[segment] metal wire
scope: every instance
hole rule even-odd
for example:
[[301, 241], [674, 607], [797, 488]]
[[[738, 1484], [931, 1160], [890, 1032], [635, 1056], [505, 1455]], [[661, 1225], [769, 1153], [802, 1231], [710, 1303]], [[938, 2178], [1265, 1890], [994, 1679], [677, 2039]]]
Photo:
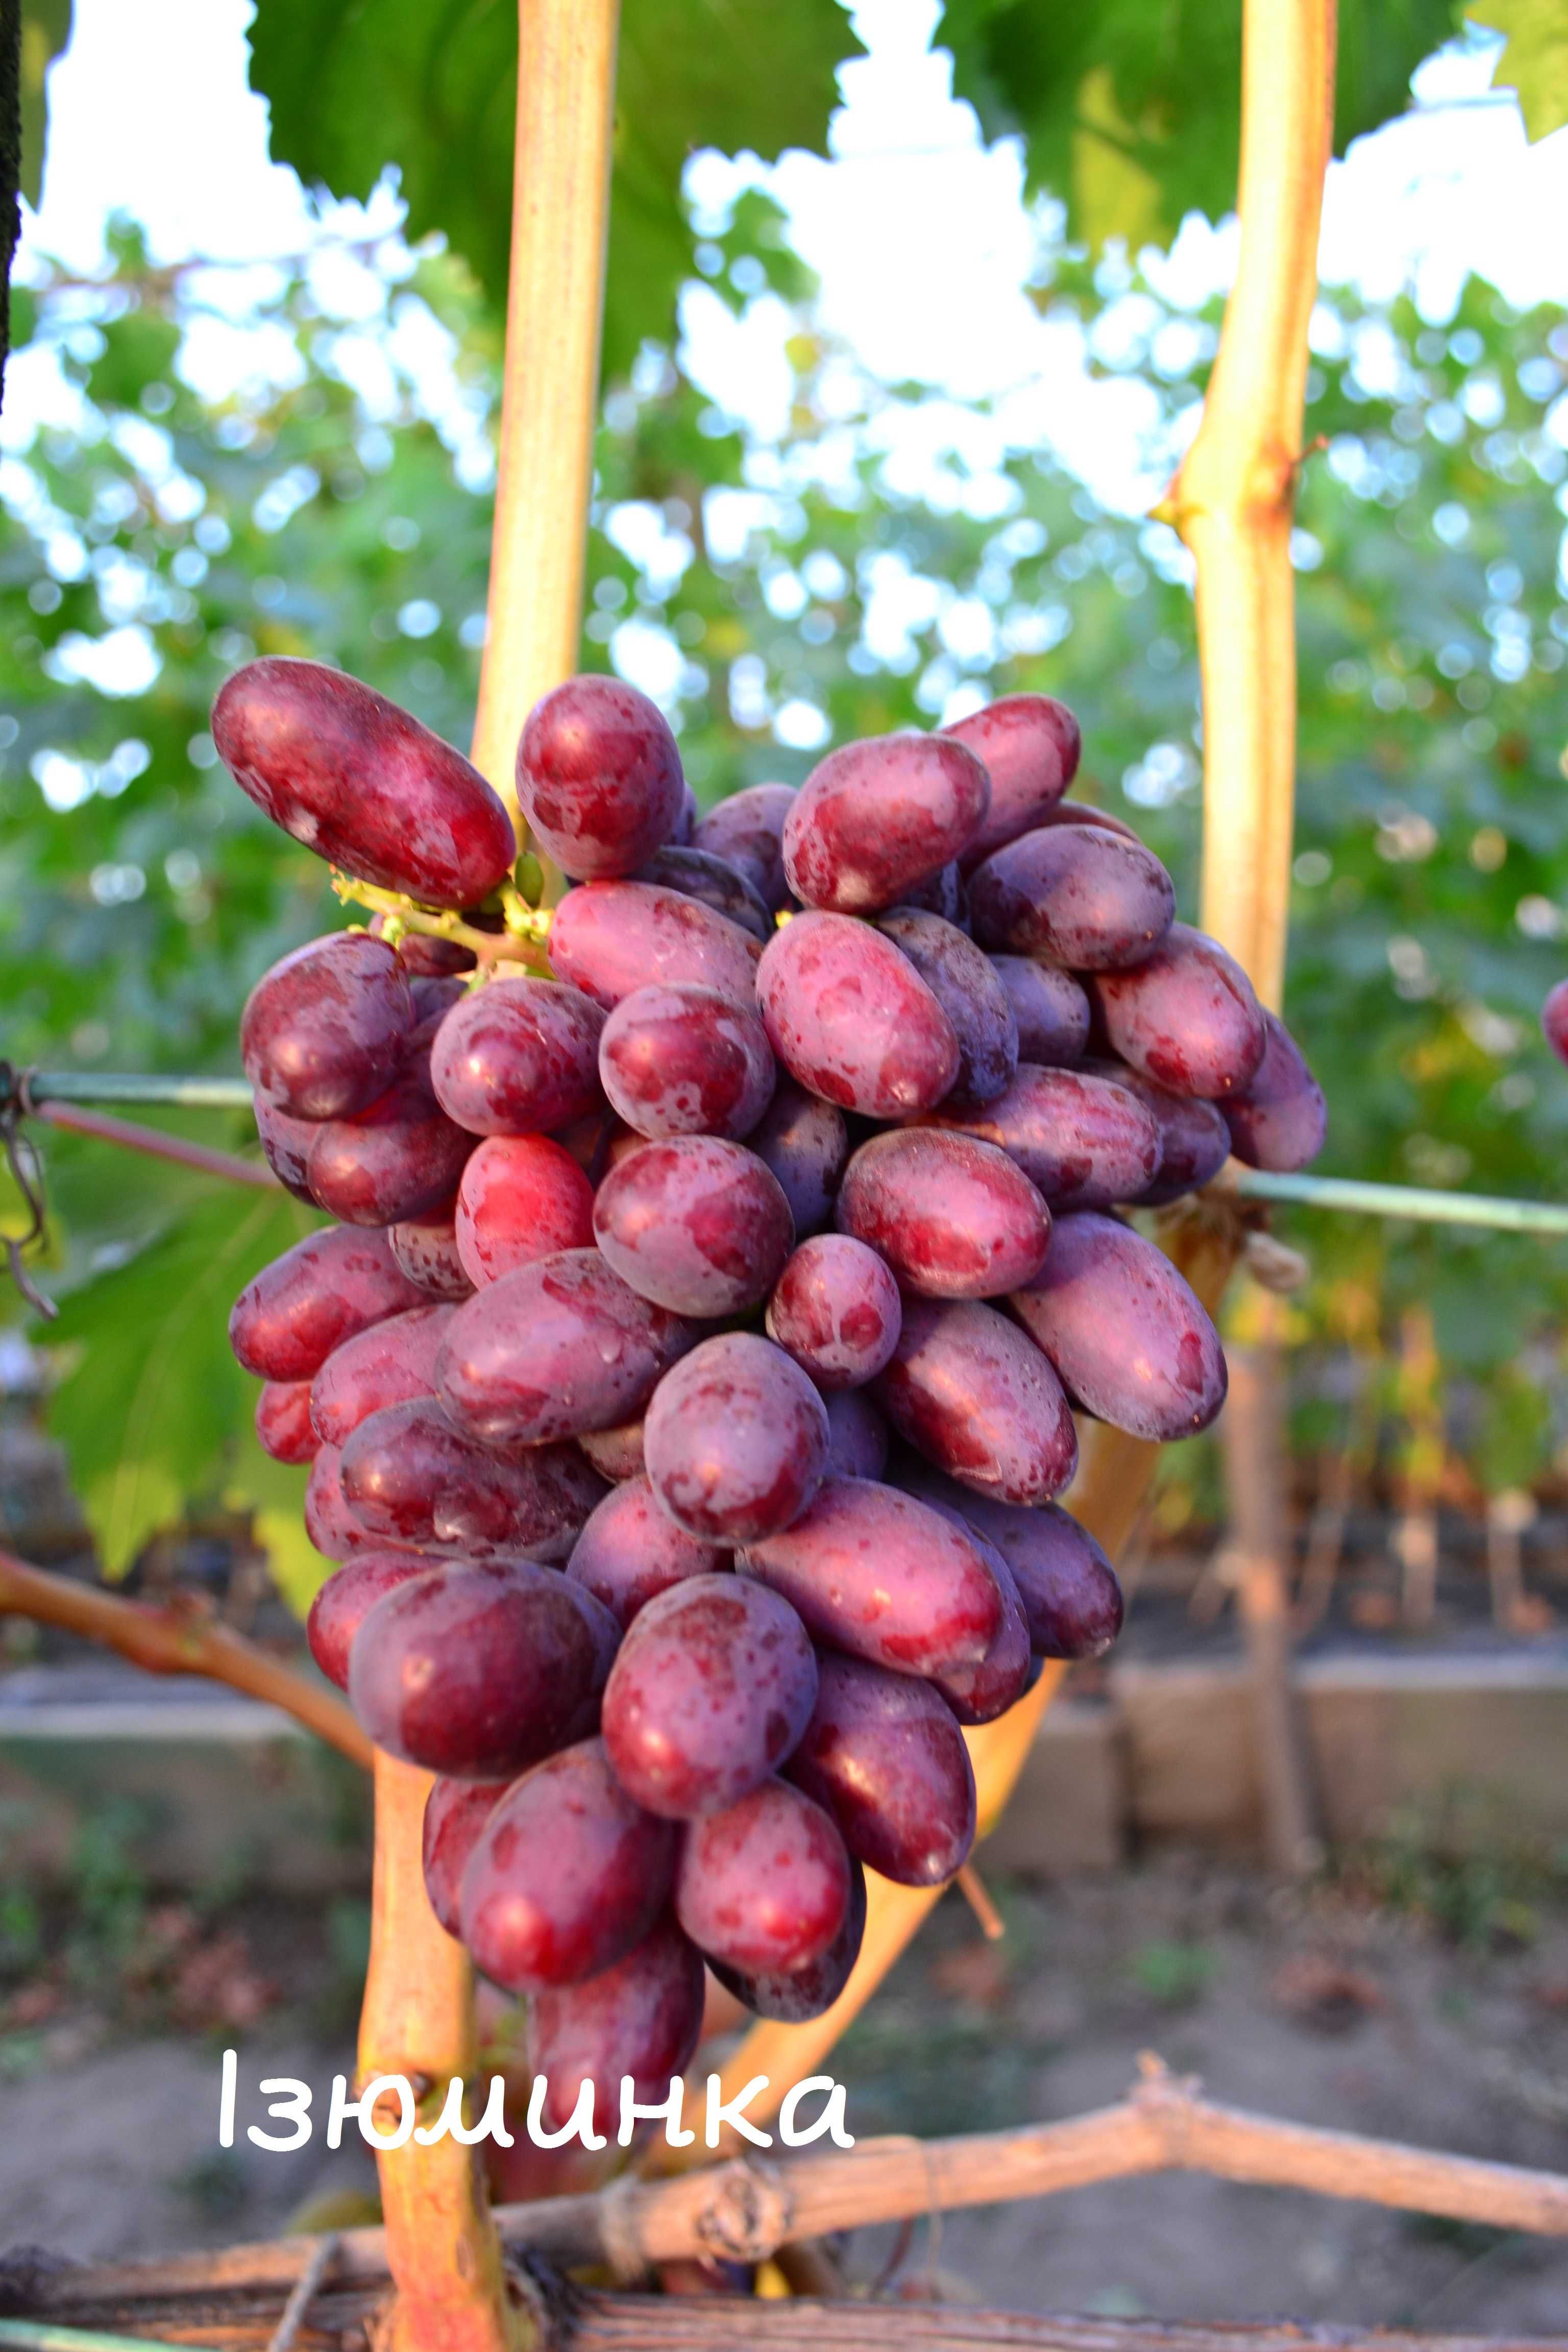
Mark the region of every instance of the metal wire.
[[252, 1088], [243, 1077], [67, 1072], [31, 1070], [18, 1074], [26, 1100], [31, 1103], [134, 1104], [229, 1109], [250, 1109], [253, 1104]]

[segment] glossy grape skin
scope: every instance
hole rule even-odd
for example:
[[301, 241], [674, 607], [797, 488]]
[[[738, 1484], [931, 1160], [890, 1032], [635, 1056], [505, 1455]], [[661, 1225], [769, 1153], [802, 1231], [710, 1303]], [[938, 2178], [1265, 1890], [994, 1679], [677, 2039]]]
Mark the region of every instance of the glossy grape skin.
[[832, 1815], [852, 1857], [893, 1882], [916, 1887], [944, 1885], [967, 1860], [976, 1831], [976, 1790], [969, 1753], [950, 1708], [931, 1684], [849, 1657], [826, 1652], [818, 1657], [818, 1698], [805, 1735], [785, 1769], [786, 1777]]
[[850, 1893], [843, 1924], [831, 1944], [816, 1958], [792, 1970], [746, 1972], [710, 1957], [708, 1964], [719, 1981], [757, 2016], [796, 2024], [826, 2013], [843, 1991], [860, 1953], [867, 1916], [865, 1874], [859, 1863], [850, 1856]]
[[1091, 825], [1113, 832], [1129, 841], [1139, 842], [1141, 837], [1133, 826], [1104, 808], [1085, 803], [1065, 800], [1043, 814], [1039, 821], [1040, 828]]
[[554, 911], [548, 953], [554, 971], [608, 1012], [635, 991], [655, 982], [708, 985], [747, 1008], [754, 1003], [758, 961], [763, 951], [752, 936], [700, 902], [667, 887], [634, 881], [588, 884], [569, 892]]
[[1226, 1381], [1224, 1356], [1212, 1321], [1184, 1279], [1161, 1251], [1121, 1222], [1091, 1212], [1058, 1219], [1046, 1264], [1032, 1284], [1014, 1295], [1009, 1304], [1054, 1367], [1069, 1396], [1103, 1421], [1144, 1439], [1169, 1442], [1208, 1427], [1224, 1402]]
[[637, 880], [675, 890], [704, 904], [763, 944], [773, 935], [772, 912], [747, 878], [721, 856], [693, 846], [671, 846], [662, 849], [637, 870]]
[[457, 1425], [487, 1443], [528, 1445], [617, 1426], [641, 1412], [661, 1374], [695, 1341], [690, 1326], [647, 1302], [626, 1286], [596, 1250], [580, 1249], [536, 1262], [486, 1286], [456, 1312], [437, 1367], [437, 1393]]
[[900, 908], [879, 919], [878, 929], [900, 948], [931, 990], [951, 1022], [960, 1047], [959, 1071], [946, 1100], [951, 1108], [983, 1105], [1001, 1095], [1011, 1082], [1019, 1058], [1018, 1028], [1012, 1003], [988, 957], [961, 929], [937, 914]]
[[596, 1055], [605, 1016], [599, 1007], [577, 989], [538, 978], [493, 980], [467, 992], [442, 1019], [431, 1053], [431, 1078], [437, 1098], [449, 1118], [474, 1135], [544, 1134], [590, 1113], [599, 1106]]
[[887, 1425], [862, 1389], [841, 1389], [826, 1391], [823, 1400], [829, 1425], [828, 1449], [824, 1477], [879, 1480], [886, 1466], [890, 1445]]
[[744, 1543], [787, 1525], [806, 1507], [824, 1475], [830, 1439], [826, 1410], [812, 1382], [783, 1351], [755, 1334], [737, 1332], [718, 1335], [700, 1344], [663, 1378], [648, 1406], [644, 1433], [645, 1461], [654, 1492], [671, 1520], [701, 1541], [729, 1546]]
[[1031, 1181], [1054, 1213], [1101, 1206], [1140, 1196], [1159, 1173], [1162, 1148], [1160, 1129], [1152, 1112], [1127, 1089], [1099, 1075], [1020, 1064], [1016, 1077], [1005, 1094], [981, 1110], [951, 1117], [945, 1110], [935, 1114], [936, 1121], [1001, 1150]]
[[777, 1070], [765, 1032], [755, 1014], [710, 988], [655, 984], [626, 996], [605, 1022], [597, 1054], [601, 1085], [616, 1112], [637, 1134], [652, 1139], [684, 1134], [709, 1134], [736, 1140], [750, 1134], [763, 1118], [773, 1096]]
[[985, 948], [1032, 955], [1079, 971], [1115, 970], [1134, 965], [1150, 955], [1170, 929], [1174, 915], [1174, 888], [1163, 866], [1144, 846], [1095, 825], [1038, 828], [993, 854], [970, 877], [971, 920], [974, 938]]
[[967, 933], [968, 897], [959, 863], [953, 859], [921, 880], [907, 887], [892, 912], [918, 912], [935, 916]]
[[[1161, 1154], [1154, 1180], [1141, 1191], [1126, 1192], [1123, 1198], [1141, 1206], [1161, 1206], [1205, 1183], [1222, 1168], [1230, 1150], [1228, 1129], [1218, 1107], [1207, 1100], [1175, 1094], [1120, 1061], [1095, 1058], [1084, 1061], [1077, 1074], [1108, 1082], [1135, 1097], [1152, 1114], [1160, 1134]], [[1083, 1206], [1098, 1206], [1100, 1202], [1085, 1201]]]
[[291, 1382], [268, 1381], [263, 1385], [255, 1411], [255, 1425], [259, 1444], [273, 1459], [297, 1465], [311, 1461], [320, 1443], [310, 1417], [310, 1383], [303, 1381]]
[[460, 1550], [477, 1559], [516, 1554], [544, 1561], [563, 1561], [605, 1488], [576, 1448], [558, 1444], [522, 1448], [502, 1456], [455, 1429], [433, 1398], [386, 1407], [360, 1423], [342, 1450], [342, 1489], [351, 1513], [369, 1538]]
[[246, 1370], [264, 1379], [289, 1381], [311, 1379], [331, 1350], [350, 1336], [389, 1316], [426, 1303], [397, 1265], [384, 1234], [337, 1227], [310, 1234], [259, 1272], [241, 1293], [229, 1318], [229, 1338], [236, 1358]]
[[258, 1098], [254, 1103], [255, 1122], [265, 1158], [279, 1182], [295, 1197], [312, 1206], [316, 1205], [309, 1185], [307, 1170], [310, 1150], [316, 1135], [316, 1122], [292, 1118]]
[[462, 1938], [484, 1977], [517, 1994], [579, 1983], [622, 1959], [649, 1932], [671, 1893], [679, 1834], [674, 1824], [646, 1813], [625, 1793], [611, 1769], [602, 1740], [589, 1739], [561, 1750], [517, 1780], [489, 1814], [463, 1871], [459, 1901]]
[[810, 1965], [831, 1948], [843, 1927], [851, 1900], [849, 1855], [831, 1816], [789, 1781], [770, 1780], [725, 1810], [692, 1822], [683, 1835], [675, 1880], [675, 1909], [682, 1927], [699, 1948], [731, 1968], [749, 1972], [787, 1973]]
[[373, 1326], [342, 1343], [321, 1367], [310, 1387], [310, 1417], [318, 1440], [341, 1448], [363, 1420], [386, 1407], [434, 1394], [434, 1363], [452, 1308], [426, 1304]]
[[744, 1549], [737, 1566], [788, 1599], [816, 1640], [897, 1672], [930, 1675], [979, 1664], [1001, 1628], [1003, 1609], [996, 1581], [971, 1539], [930, 1508], [887, 1486], [855, 1479], [826, 1479], [810, 1508], [786, 1530]]
[[882, 1370], [897, 1343], [902, 1316], [898, 1286], [883, 1260], [863, 1244], [841, 1234], [811, 1237], [794, 1252], [781, 1273], [767, 1307], [766, 1326], [770, 1338], [799, 1364], [821, 1389], [861, 1386]]
[[307, 1160], [307, 1180], [316, 1202], [346, 1223], [385, 1226], [416, 1219], [450, 1200], [473, 1146], [473, 1136], [451, 1121], [438, 1105], [431, 1086], [427, 1063], [421, 1058], [407, 1066], [391, 1088], [362, 1113], [320, 1124]]
[[1027, 1618], [1031, 1648], [1036, 1655], [1069, 1660], [1100, 1657], [1115, 1643], [1123, 1622], [1123, 1598], [1116, 1574], [1101, 1548], [1081, 1524], [1054, 1502], [1027, 1510], [963, 1492], [960, 1504], [970, 1523], [996, 1548], [1009, 1566]]
[[1032, 692], [1002, 697], [940, 731], [971, 750], [985, 765], [991, 784], [990, 803], [985, 818], [966, 847], [964, 864], [975, 865], [997, 848], [1037, 826], [1067, 790], [1078, 770], [1081, 748], [1080, 730], [1072, 711], [1056, 698]]
[[1027, 1176], [994, 1144], [944, 1129], [919, 1128], [875, 1135], [852, 1155], [835, 1209], [837, 1226], [881, 1254], [904, 1288], [941, 1298], [981, 1297], [1005, 1293], [1030, 1278], [1046, 1256], [1051, 1230], [1049, 1211]]
[[348, 873], [432, 906], [456, 909], [478, 904], [508, 876], [518, 851], [512, 825], [502, 801], [476, 769], [411, 715], [357, 680], [315, 661], [268, 656], [246, 665], [226, 680], [214, 703], [211, 730], [219, 756], [241, 787], [284, 832]]
[[902, 1118], [932, 1108], [950, 1091], [962, 1060], [956, 1034], [933, 993], [894, 944], [867, 925], [838, 914], [809, 912], [793, 918], [764, 950], [757, 976], [757, 1000], [773, 1050], [799, 1084], [842, 1108], [883, 1120]]
[[732, 1552], [698, 1540], [679, 1526], [658, 1504], [647, 1475], [627, 1477], [599, 1503], [583, 1528], [567, 1564], [567, 1575], [584, 1586], [614, 1614], [624, 1632], [657, 1594], [695, 1576], [722, 1572], [732, 1566]]
[[330, 1573], [314, 1596], [306, 1622], [306, 1638], [317, 1667], [341, 1690], [347, 1692], [350, 1652], [355, 1635], [367, 1612], [384, 1594], [414, 1577], [428, 1573], [440, 1563], [430, 1557], [410, 1550], [365, 1549]]
[[[409, 978], [447, 976], [465, 973], [476, 968], [477, 959], [473, 950], [456, 941], [436, 935], [409, 929], [399, 938], [396, 948], [399, 960]], [[394, 918], [379, 912], [372, 915], [369, 928], [373, 937], [384, 937]]]
[[[1327, 1113], [1325, 1099], [1297, 1044], [1277, 1014], [1264, 1011], [1267, 1043], [1263, 1060], [1243, 1090], [1220, 1104], [1231, 1150], [1247, 1166], [1279, 1172], [1290, 1172], [1307, 1165], [1321, 1150], [1326, 1137]], [[1556, 1050], [1556, 1041], [1548, 1029], [1548, 1039]]]
[[1020, 1505], [1036, 1506], [1064, 1489], [1077, 1469], [1078, 1445], [1071, 1414], [1055, 1370], [1026, 1334], [996, 1309], [973, 1302], [939, 1302], [908, 1299], [902, 1331], [891, 1361], [873, 1387], [874, 1399], [900, 1437], [948, 1475], [981, 1494]]
[[784, 1191], [791, 1208], [797, 1241], [821, 1230], [831, 1223], [833, 1206], [849, 1154], [848, 1129], [841, 1110], [806, 1091], [786, 1077], [780, 1077], [771, 1104], [760, 1125], [747, 1138], [749, 1148], [767, 1163]]
[[973, 1727], [995, 1720], [1011, 1707], [1029, 1686], [1033, 1673], [1028, 1622], [1015, 1580], [1002, 1553], [971, 1528], [971, 1531], [995, 1580], [1003, 1600], [1003, 1624], [980, 1664], [933, 1677], [931, 1684], [960, 1724]]
[[672, 1312], [713, 1319], [758, 1304], [770, 1291], [794, 1244], [793, 1221], [784, 1192], [763, 1162], [739, 1144], [714, 1137], [689, 1135], [647, 1142], [621, 1160], [601, 1182], [594, 1203], [593, 1232], [605, 1259], [638, 1295]]
[[580, 1433], [575, 1443], [601, 1475], [616, 1484], [644, 1476], [643, 1423], [641, 1419], [598, 1431]]
[[1090, 1006], [1083, 987], [1071, 973], [1031, 958], [1002, 953], [989, 959], [1013, 1009], [1017, 1031], [1019, 1063], [1058, 1067], [1078, 1063], [1088, 1048], [1090, 1028]]
[[375, 1540], [351, 1509], [342, 1490], [341, 1448], [319, 1444], [310, 1466], [303, 1505], [303, 1521], [307, 1537], [315, 1549], [329, 1560], [340, 1561], [375, 1544]]
[[514, 1777], [582, 1735], [579, 1727], [593, 1700], [598, 1666], [597, 1643], [574, 1588], [563, 1577], [525, 1562], [448, 1562], [395, 1587], [373, 1604], [353, 1639], [348, 1693], [355, 1716], [378, 1748], [427, 1769], [466, 1780]]
[[597, 2126], [612, 2138], [619, 2126], [623, 2083], [630, 2081], [633, 2099], [646, 2105], [667, 2096], [671, 2080], [683, 2074], [696, 2050], [701, 2029], [706, 1988], [701, 1958], [668, 1913], [626, 1958], [579, 1985], [539, 1993], [528, 2004], [527, 2053], [530, 2072], [546, 2084], [541, 2119], [547, 2129], [561, 2130], [572, 2119], [584, 2083], [592, 2083]]
[[422, 1215], [387, 1227], [387, 1237], [398, 1266], [426, 1299], [449, 1304], [458, 1303], [471, 1295], [475, 1286], [462, 1266], [456, 1245], [455, 1199]]
[[1264, 1015], [1245, 972], [1216, 943], [1185, 925], [1174, 924], [1158, 950], [1135, 971], [1098, 973], [1094, 984], [1095, 1007], [1110, 1047], [1121, 1059], [1176, 1093], [1215, 1099], [1242, 1092], [1259, 1070], [1268, 1040]]
[[314, 1120], [342, 1116], [364, 1108], [388, 1087], [397, 1070], [416, 1014], [405, 972], [393, 949], [363, 931], [348, 930], [311, 941], [273, 965], [252, 990], [241, 1015], [240, 1045], [243, 1068], [258, 1097], [292, 1117]]
[[626, 1634], [605, 1690], [602, 1718], [606, 1750], [620, 1783], [640, 1806], [664, 1818], [690, 1820], [728, 1808], [764, 1781], [792, 1752], [811, 1716], [817, 1681], [816, 1657], [797, 1614], [776, 1593], [745, 1577], [711, 1573], [689, 1579], [648, 1601]]
[[979, 829], [990, 806], [990, 786], [984, 765], [968, 749], [948, 739], [910, 732], [852, 742], [826, 754], [807, 778], [786, 814], [782, 836], [784, 868], [791, 888], [805, 905], [844, 914], [864, 914], [897, 904], [904, 890], [959, 856]]
[[593, 1244], [593, 1190], [574, 1159], [560, 1144], [542, 1135], [487, 1137], [467, 1162], [458, 1190], [455, 1223], [456, 1250], [470, 1290], [481, 1288], [524, 1265], [567, 1250]]
[[693, 845], [722, 858], [748, 881], [773, 915], [787, 903], [791, 892], [784, 866], [782, 837], [784, 821], [795, 798], [795, 788], [783, 783], [763, 783], [731, 794], [700, 817], [693, 835]]
[[536, 702], [524, 726], [516, 758], [516, 787], [521, 812], [542, 854], [576, 879], [617, 877], [632, 874], [673, 835], [684, 807], [684, 781], [676, 740], [658, 707], [637, 688], [615, 677], [586, 674], [569, 679]]
[[431, 1786], [423, 1816], [421, 1853], [426, 1895], [439, 1924], [452, 1937], [460, 1937], [458, 1895], [465, 1867], [495, 1809], [512, 1783], [506, 1780], [479, 1780], [437, 1778]]

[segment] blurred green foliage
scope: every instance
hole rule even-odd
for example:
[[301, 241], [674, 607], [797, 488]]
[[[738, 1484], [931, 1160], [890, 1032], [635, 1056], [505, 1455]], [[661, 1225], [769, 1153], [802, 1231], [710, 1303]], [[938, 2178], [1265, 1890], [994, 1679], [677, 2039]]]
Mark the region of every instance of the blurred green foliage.
[[[233, 1069], [243, 994], [278, 954], [341, 919], [319, 863], [269, 828], [216, 764], [205, 714], [221, 677], [256, 651], [320, 655], [374, 682], [455, 740], [466, 740], [481, 644], [499, 341], [470, 276], [451, 257], [352, 254], [357, 293], [336, 308], [323, 270], [158, 272], [128, 233], [109, 281], [35, 289], [35, 352], [55, 355], [60, 418], [0, 463], [0, 590], [11, 625], [0, 645], [0, 1047], [13, 1061], [85, 1069]], [[1568, 959], [1568, 829], [1561, 811], [1568, 728], [1568, 593], [1559, 565], [1568, 446], [1568, 333], [1558, 313], [1521, 316], [1478, 283], [1447, 324], [1326, 295], [1317, 316], [1298, 539], [1302, 671], [1300, 815], [1289, 1008], [1333, 1107], [1326, 1170], [1530, 1194], [1559, 1192], [1568, 1085], [1538, 1038], [1538, 1005]], [[1047, 454], [1010, 439], [1007, 415], [876, 383], [814, 329], [808, 291], [766, 200], [752, 194], [700, 250], [705, 275], [732, 306], [790, 304], [788, 422], [766, 439], [719, 410], [667, 348], [649, 342], [602, 408], [584, 663], [623, 669], [666, 702], [702, 800], [771, 776], [798, 781], [827, 741], [933, 719], [1000, 691], [1037, 687], [1068, 698], [1085, 723], [1083, 792], [1131, 814], [1174, 871], [1184, 913], [1194, 911], [1200, 814], [1196, 670], [1186, 557], [1167, 528], [1105, 512]], [[54, 1412], [110, 1564], [119, 1568], [184, 1496], [247, 1501], [295, 1533], [291, 1589], [310, 1584], [296, 1525], [301, 1475], [267, 1463], [246, 1430], [248, 1389], [226, 1355], [224, 1302], [295, 1230], [295, 1210], [54, 1134], [46, 1139], [64, 1318]], [[1411, 1301], [1430, 1306], [1446, 1360], [1478, 1400], [1460, 1436], [1484, 1485], [1528, 1483], [1557, 1441], [1548, 1392], [1568, 1293], [1563, 1253], [1530, 1241], [1297, 1216], [1281, 1222], [1315, 1260], [1298, 1328], [1370, 1349]], [[1189, 427], [1214, 346], [1217, 315], [1180, 312], [1124, 267], [1089, 268], [1047, 247], [1037, 277], [1042, 308], [1081, 329], [1102, 373], [1141, 379], [1174, 439]], [[218, 353], [232, 362], [229, 391], [196, 393]]]

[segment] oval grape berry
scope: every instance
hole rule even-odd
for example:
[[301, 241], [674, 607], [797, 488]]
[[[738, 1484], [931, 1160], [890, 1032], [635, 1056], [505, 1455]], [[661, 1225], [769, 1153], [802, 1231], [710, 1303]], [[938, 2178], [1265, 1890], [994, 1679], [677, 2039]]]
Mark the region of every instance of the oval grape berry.
[[877, 1135], [853, 1154], [835, 1209], [838, 1226], [883, 1255], [904, 1287], [932, 1297], [957, 1298], [998, 1296], [1029, 1279], [1046, 1257], [1051, 1230], [1049, 1211], [1027, 1175], [994, 1144], [944, 1129], [917, 1128]]
[[830, 1435], [826, 1411], [812, 1381], [778, 1347], [752, 1333], [719, 1334], [701, 1343], [664, 1376], [648, 1406], [643, 1448], [649, 1478], [662, 1507], [678, 1525], [702, 1541], [723, 1545], [744, 1544], [788, 1525], [809, 1503], [824, 1475]]

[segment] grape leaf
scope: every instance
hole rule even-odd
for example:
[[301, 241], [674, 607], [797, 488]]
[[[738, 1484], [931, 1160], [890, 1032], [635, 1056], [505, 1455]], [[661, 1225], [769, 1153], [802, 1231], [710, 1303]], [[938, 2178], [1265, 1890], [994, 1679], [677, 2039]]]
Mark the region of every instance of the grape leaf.
[[[516, 64], [516, 11], [510, 0], [475, 0], [460, 12], [426, 0], [262, 0], [251, 35], [251, 80], [270, 102], [272, 155], [339, 196], [367, 197], [387, 163], [398, 166], [412, 238], [441, 228], [496, 302], [504, 301], [509, 255]], [[691, 240], [680, 206], [680, 179], [687, 156], [700, 145], [773, 159], [789, 147], [823, 150], [837, 94], [836, 68], [861, 48], [837, 0], [625, 0], [620, 39], [604, 357], [606, 375], [624, 375], [645, 337], [672, 338], [678, 289], [692, 274]]]
[[1480, 0], [1480, 5], [1467, 12], [1485, 27], [1508, 37], [1493, 72], [1493, 88], [1511, 88], [1516, 91], [1529, 140], [1535, 142], [1568, 123], [1568, 16], [1559, 0]]

